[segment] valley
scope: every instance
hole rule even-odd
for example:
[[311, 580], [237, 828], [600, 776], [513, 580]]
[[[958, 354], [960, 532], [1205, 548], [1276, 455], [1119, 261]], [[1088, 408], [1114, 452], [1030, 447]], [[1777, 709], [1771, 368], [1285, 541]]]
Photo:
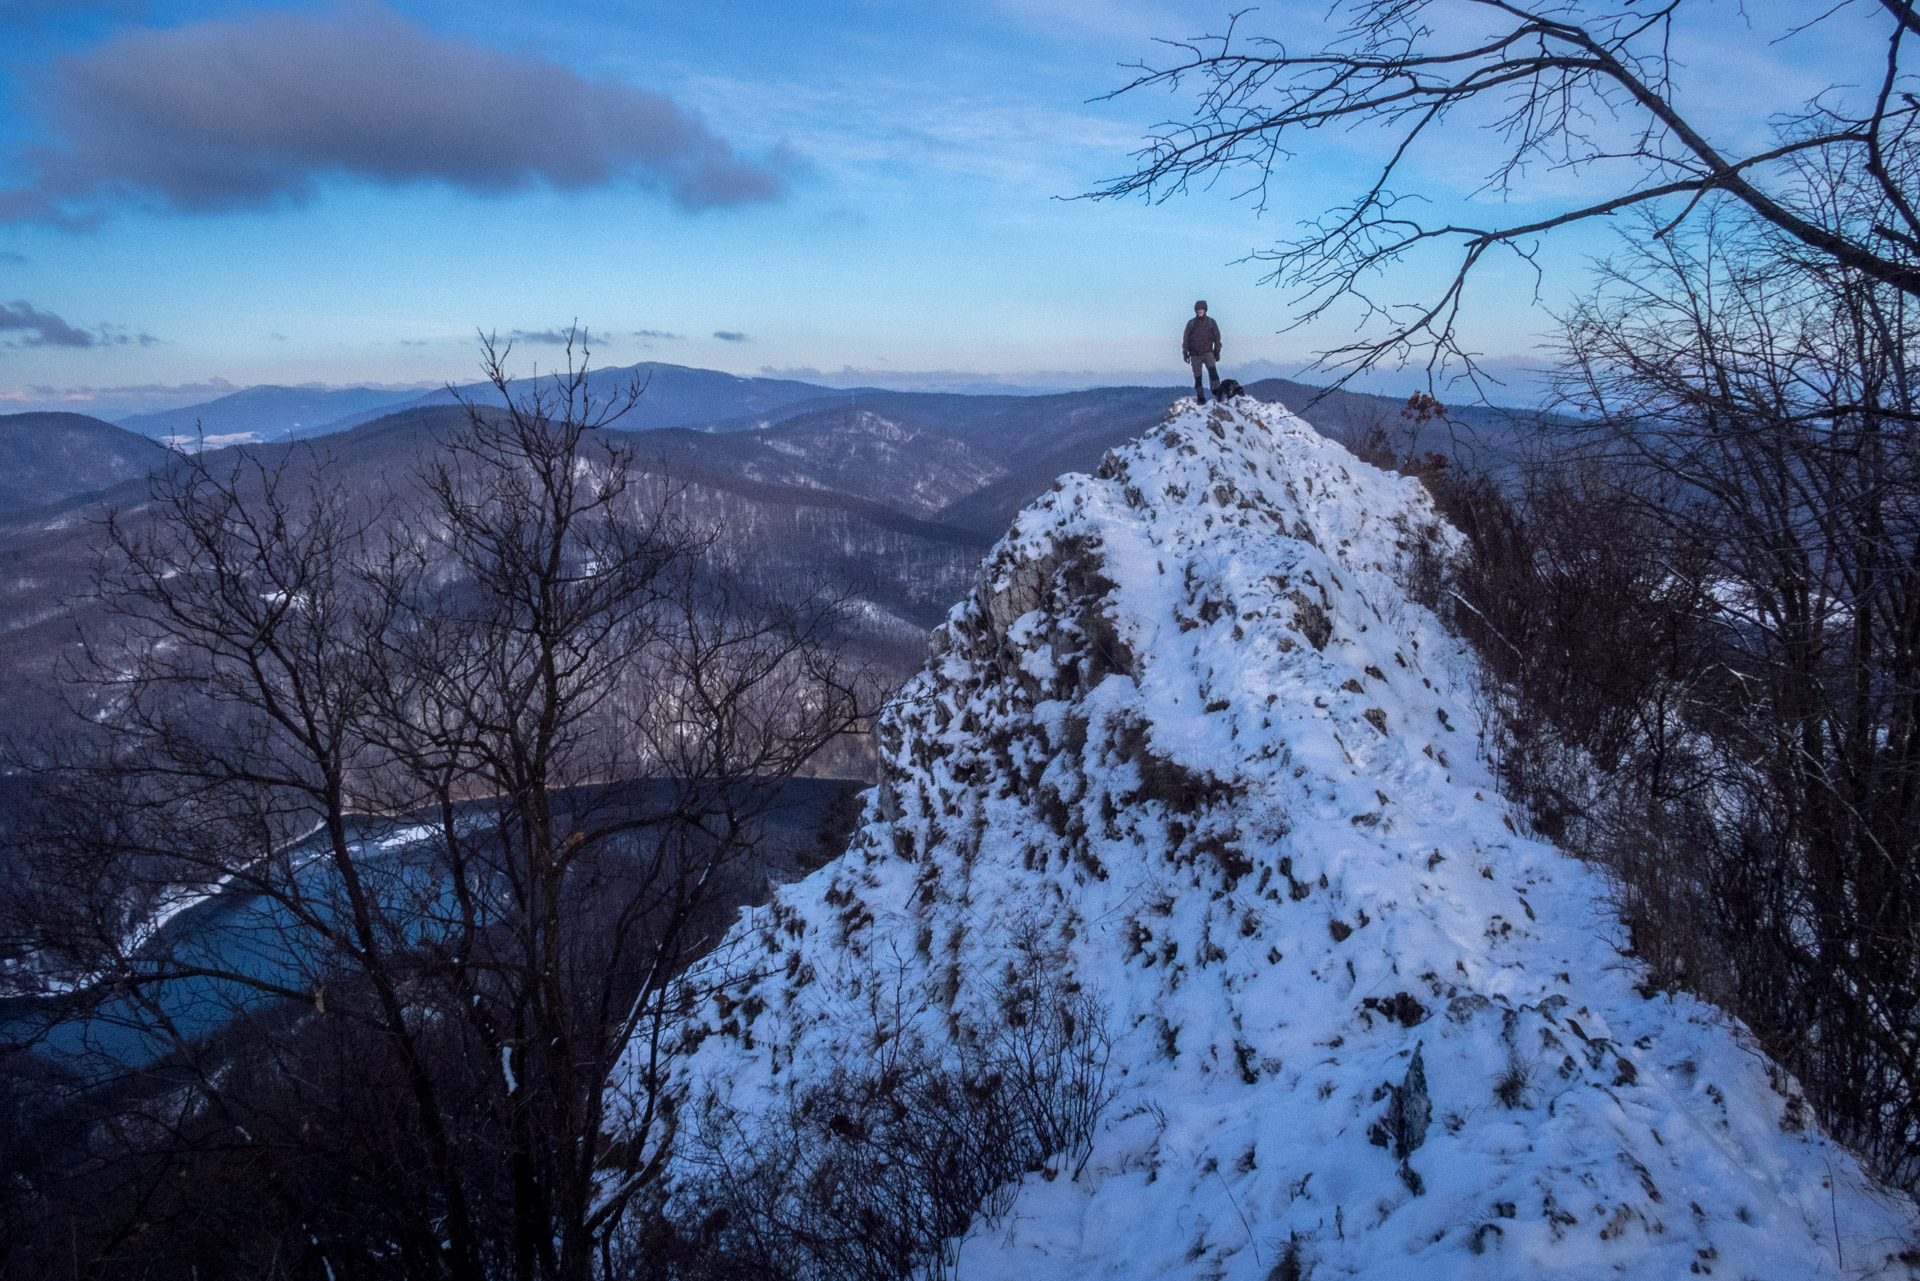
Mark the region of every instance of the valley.
[[[634, 446], [645, 466], [682, 488], [680, 502], [689, 519], [717, 534], [715, 551], [767, 585], [810, 579], [861, 599], [868, 624], [861, 646], [898, 681], [917, 665], [925, 635], [965, 591], [980, 556], [1021, 508], [1067, 472], [1092, 470], [1105, 452], [1154, 425], [1179, 387], [1117, 387], [1048, 395], [982, 395], [836, 390], [788, 380], [749, 378], [665, 364], [596, 371], [590, 387], [607, 396], [625, 380], [642, 379], [647, 391], [610, 434]], [[102, 518], [139, 521], [151, 470], [166, 465], [167, 451], [137, 433], [83, 415], [0, 415], [0, 718], [44, 724], [62, 715], [58, 660], [98, 618], [86, 599]], [[323, 477], [353, 492], [373, 492], [465, 423], [465, 412], [444, 389], [403, 405], [362, 410], [287, 438], [222, 447], [294, 479]], [[1329, 436], [1356, 440], [1377, 425], [1404, 447], [1459, 452], [1455, 438], [1432, 424], [1412, 439], [1395, 399], [1336, 390], [1271, 379], [1249, 387], [1250, 395], [1312, 412]], [[1490, 457], [1506, 457], [1522, 436], [1525, 415], [1476, 405], [1454, 411], [1452, 431]], [[197, 409], [210, 429], [263, 421], [231, 416], [246, 391]], [[141, 424], [180, 434], [193, 426], [184, 410]], [[409, 500], [396, 493], [390, 517], [403, 519]], [[487, 404], [478, 388], [459, 393]]]

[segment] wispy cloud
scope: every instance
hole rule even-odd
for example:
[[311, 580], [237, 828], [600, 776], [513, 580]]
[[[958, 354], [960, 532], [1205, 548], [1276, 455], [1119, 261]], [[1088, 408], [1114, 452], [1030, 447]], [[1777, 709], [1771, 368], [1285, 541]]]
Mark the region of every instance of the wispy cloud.
[[[0, 303], [0, 331], [27, 335], [7, 345], [35, 347], [47, 346], [85, 348], [103, 345], [120, 345], [137, 339], [116, 331], [90, 331], [73, 325], [54, 313], [41, 311], [26, 301], [17, 301], [9, 305]], [[140, 335], [139, 339], [150, 339], [149, 335]]]
[[[136, 384], [112, 386], [77, 385], [64, 388], [45, 384], [36, 384], [28, 388], [33, 397], [84, 400], [107, 396], [164, 396], [191, 399], [204, 399], [222, 396], [241, 390], [241, 386], [217, 377], [203, 382], [175, 384]], [[0, 394], [0, 398], [16, 400], [28, 398], [20, 393]]]
[[860, 193], [857, 202], [824, 211], [837, 221], [859, 223], [889, 202], [875, 193], [909, 189], [923, 197], [928, 176], [977, 181], [1043, 198], [1076, 194], [1094, 176], [1122, 164], [1141, 139], [1140, 125], [1108, 107], [1064, 107], [1055, 92], [1038, 92], [1019, 83], [965, 84], [930, 97], [925, 78], [862, 67], [857, 75], [837, 79], [817, 77], [751, 78], [716, 73], [695, 82], [703, 100], [724, 103], [727, 121], [766, 121], [766, 127], [805, 133], [809, 169], [828, 182]]
[[92, 225], [122, 203], [183, 212], [271, 208], [311, 200], [325, 178], [342, 176], [391, 185], [432, 181], [487, 196], [544, 186], [571, 191], [625, 182], [662, 189], [688, 211], [778, 198], [784, 189], [777, 162], [746, 161], [696, 116], [665, 96], [618, 83], [592, 80], [539, 57], [508, 55], [457, 40], [439, 38], [377, 4], [358, 4], [334, 19], [271, 12], [126, 34], [82, 55], [63, 58], [33, 85], [33, 103], [55, 141], [30, 148], [19, 158], [33, 179], [0, 195], [0, 220]]
[[151, 411], [177, 408], [210, 400], [241, 390], [240, 386], [220, 377], [206, 381], [177, 384], [136, 384], [112, 386], [35, 384], [20, 390], [0, 392], [0, 412], [19, 412], [35, 410], [60, 410], [85, 413], [104, 418], [115, 419]]
[[660, 330], [645, 329], [631, 332], [633, 337], [648, 340], [683, 340], [685, 335]]
[[109, 324], [104, 324], [96, 331], [99, 345], [112, 346], [135, 345], [146, 347], [158, 345], [163, 341], [148, 332], [128, 332], [122, 327]]
[[[214, 400], [245, 390], [245, 386], [217, 376], [204, 381], [175, 384], [70, 385], [64, 386], [39, 384], [16, 390], [0, 392], [0, 412], [12, 413], [33, 410], [63, 410], [86, 413], [116, 421], [138, 414], [182, 408]], [[356, 381], [350, 384], [302, 383], [301, 388], [317, 391], [341, 390], [348, 386], [379, 391], [420, 391], [434, 389], [445, 385], [438, 380], [421, 382], [382, 382]]]
[[1090, 36], [1106, 44], [1124, 47], [1136, 46], [1158, 38], [1179, 38], [1194, 35], [1190, 20], [1159, 6], [1110, 0], [993, 0], [993, 6], [1021, 25], [1066, 32], [1084, 42]]
[[720, 330], [713, 333], [713, 338], [730, 343], [742, 343], [750, 340], [747, 334], [737, 331]]

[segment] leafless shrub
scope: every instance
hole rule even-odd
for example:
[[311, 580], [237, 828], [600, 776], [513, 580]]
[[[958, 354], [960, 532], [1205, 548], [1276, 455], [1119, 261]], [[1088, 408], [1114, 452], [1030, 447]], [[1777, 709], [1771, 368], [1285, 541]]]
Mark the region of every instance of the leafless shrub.
[[983, 1025], [964, 1026], [954, 1048], [941, 1052], [911, 1038], [897, 1038], [867, 1064], [840, 1066], [764, 1117], [739, 1117], [713, 1102], [701, 1124], [702, 1147], [688, 1157], [698, 1168], [673, 1210], [678, 1232], [672, 1247], [651, 1252], [660, 1275], [691, 1279], [746, 1275], [802, 1281], [889, 1281], [909, 1275], [947, 1276], [955, 1240], [983, 1213], [991, 1221], [1023, 1174], [1076, 1178], [1112, 1091], [1106, 1081], [1111, 1042], [1100, 1003], [1053, 974], [1029, 966], [1007, 976], [994, 992], [996, 1011]]
[[1517, 1058], [1510, 1058], [1507, 1066], [1495, 1081], [1494, 1095], [1504, 1108], [1519, 1109], [1526, 1105], [1527, 1094], [1533, 1083], [1535, 1065]]
[[1455, 510], [1473, 554], [1446, 569], [1434, 596], [1454, 627], [1473, 639], [1498, 691], [1492, 744], [1507, 788], [1531, 808], [1537, 827], [1612, 872], [1622, 924], [1654, 987], [1695, 991], [1738, 1014], [1798, 1079], [1823, 1123], [1900, 1186], [1920, 1192], [1920, 1081], [1906, 1031], [1920, 1019], [1912, 976], [1920, 962], [1920, 502], [1920, 400], [1912, 371], [1920, 343], [1910, 298], [1894, 288], [1803, 254], [1791, 241], [1752, 224], [1709, 218], [1697, 232], [1635, 241], [1568, 321], [1565, 403], [1579, 414], [1556, 435], [1557, 453], [1507, 487]]

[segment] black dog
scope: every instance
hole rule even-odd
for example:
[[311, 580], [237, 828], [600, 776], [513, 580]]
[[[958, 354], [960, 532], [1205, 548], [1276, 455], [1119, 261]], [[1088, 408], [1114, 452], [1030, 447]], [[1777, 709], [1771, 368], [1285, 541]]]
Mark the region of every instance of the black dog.
[[1220, 400], [1239, 397], [1245, 395], [1245, 390], [1237, 380], [1229, 378], [1223, 380], [1214, 393], [1215, 399]]

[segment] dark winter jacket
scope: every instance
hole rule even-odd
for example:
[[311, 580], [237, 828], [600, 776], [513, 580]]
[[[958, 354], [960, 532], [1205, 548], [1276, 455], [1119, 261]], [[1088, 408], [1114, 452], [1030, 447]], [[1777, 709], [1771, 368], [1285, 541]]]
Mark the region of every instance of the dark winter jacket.
[[1182, 355], [1183, 359], [1190, 360], [1197, 356], [1217, 359], [1221, 351], [1221, 335], [1217, 324], [1209, 315], [1197, 315], [1187, 323], [1184, 333]]

